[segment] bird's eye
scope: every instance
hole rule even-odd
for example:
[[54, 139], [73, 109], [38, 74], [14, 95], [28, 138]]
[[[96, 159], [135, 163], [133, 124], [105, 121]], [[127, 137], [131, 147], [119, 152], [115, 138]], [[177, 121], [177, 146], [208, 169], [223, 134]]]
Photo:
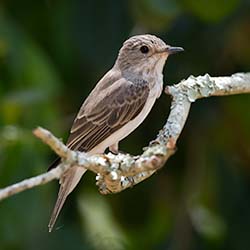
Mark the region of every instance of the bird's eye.
[[145, 54], [149, 52], [149, 48], [148, 47], [144, 45], [145, 46], [140, 47], [140, 51]]

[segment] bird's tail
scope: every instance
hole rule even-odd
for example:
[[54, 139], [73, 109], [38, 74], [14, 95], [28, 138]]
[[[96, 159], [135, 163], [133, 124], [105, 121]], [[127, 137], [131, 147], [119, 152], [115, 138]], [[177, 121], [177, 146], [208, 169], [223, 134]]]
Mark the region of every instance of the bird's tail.
[[83, 174], [85, 173], [86, 169], [78, 167], [73, 167], [67, 171], [64, 175], [64, 176], [61, 180], [61, 185], [59, 191], [57, 200], [51, 216], [49, 224], [48, 223], [49, 232], [52, 232], [54, 226], [58, 216], [65, 202], [67, 197], [75, 187], [80, 180]]
[[61, 160], [60, 156], [59, 158], [58, 156], [50, 165], [47, 171], [49, 171], [58, 166]]

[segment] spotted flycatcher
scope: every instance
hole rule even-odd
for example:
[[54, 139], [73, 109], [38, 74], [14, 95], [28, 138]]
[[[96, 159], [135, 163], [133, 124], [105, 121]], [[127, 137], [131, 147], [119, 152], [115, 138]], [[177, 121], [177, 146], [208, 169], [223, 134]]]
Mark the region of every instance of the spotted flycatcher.
[[[127, 136], [141, 124], [150, 111], [156, 100], [161, 94], [163, 86], [163, 76], [162, 72], [165, 62], [169, 55], [183, 51], [182, 47], [172, 47], [165, 44], [162, 40], [155, 36], [151, 35], [140, 35], [132, 37], [125, 41], [119, 52], [117, 59], [112, 69], [107, 72], [88, 96], [75, 119], [66, 145], [72, 150], [84, 151], [93, 154], [103, 153], [107, 147], [114, 153], [118, 153], [118, 143]], [[48, 226], [51, 232], [59, 213], [67, 197], [72, 191], [80, 180], [86, 169], [75, 166], [66, 171], [60, 181], [60, 188], [57, 201], [55, 206]], [[51, 166], [53, 167], [57, 165], [58, 161]]]

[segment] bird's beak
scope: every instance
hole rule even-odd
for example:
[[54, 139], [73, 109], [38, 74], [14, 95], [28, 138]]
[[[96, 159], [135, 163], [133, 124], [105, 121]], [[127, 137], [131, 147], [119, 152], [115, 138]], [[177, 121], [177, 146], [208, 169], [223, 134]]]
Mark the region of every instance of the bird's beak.
[[169, 46], [165, 49], [165, 53], [166, 51], [169, 55], [179, 53], [177, 52], [182, 52], [185, 50], [181, 47], [175, 47]]

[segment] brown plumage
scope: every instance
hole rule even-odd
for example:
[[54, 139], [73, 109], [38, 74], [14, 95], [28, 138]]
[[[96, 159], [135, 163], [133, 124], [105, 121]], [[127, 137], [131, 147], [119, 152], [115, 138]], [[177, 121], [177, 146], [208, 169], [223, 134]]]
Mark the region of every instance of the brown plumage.
[[[119, 80], [114, 80], [110, 76], [109, 81], [114, 84], [102, 90], [98, 89], [104, 79], [99, 82], [99, 83], [83, 104], [72, 126], [67, 144], [72, 149], [76, 149], [82, 151], [88, 152], [118, 129], [138, 115], [142, 109], [147, 99], [149, 92], [149, 87], [147, 82], [141, 82], [133, 83], [123, 78], [119, 78]], [[111, 87], [113, 91], [109, 91]], [[95, 95], [95, 99], [91, 97]], [[101, 97], [105, 95], [105, 99]], [[133, 94], [136, 93], [136, 96]]]

